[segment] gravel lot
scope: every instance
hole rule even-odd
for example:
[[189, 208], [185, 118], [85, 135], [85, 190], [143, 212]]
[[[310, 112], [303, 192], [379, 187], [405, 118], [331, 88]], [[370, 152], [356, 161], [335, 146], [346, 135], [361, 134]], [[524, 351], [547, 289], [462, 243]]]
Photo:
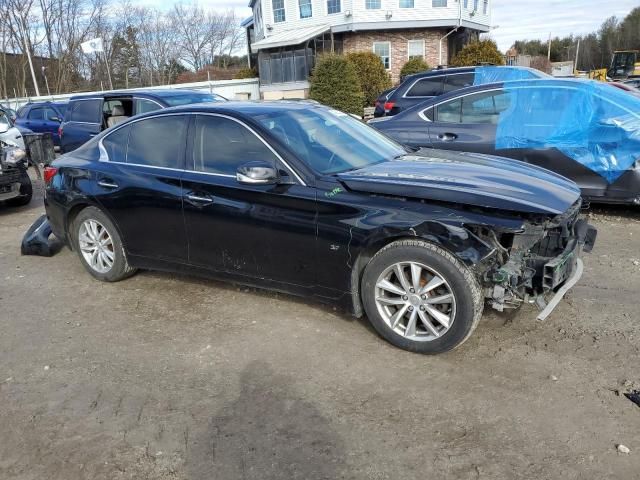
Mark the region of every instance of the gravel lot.
[[[21, 236], [43, 210], [41, 195], [25, 208], [0, 210], [0, 479], [336, 479], [553, 479], [640, 478], [640, 409], [621, 394], [640, 387], [640, 209], [597, 208], [591, 219], [600, 232], [595, 250], [585, 259], [586, 272], [579, 284], [545, 323], [535, 321], [536, 310], [527, 306], [512, 316], [487, 313], [475, 334], [460, 350], [434, 358], [402, 352], [381, 340], [366, 323], [328, 307], [289, 296], [188, 277], [146, 272], [118, 284], [98, 283], [85, 272], [75, 255], [66, 248], [51, 258], [19, 256]], [[618, 443], [630, 448], [629, 455], [616, 451]]]

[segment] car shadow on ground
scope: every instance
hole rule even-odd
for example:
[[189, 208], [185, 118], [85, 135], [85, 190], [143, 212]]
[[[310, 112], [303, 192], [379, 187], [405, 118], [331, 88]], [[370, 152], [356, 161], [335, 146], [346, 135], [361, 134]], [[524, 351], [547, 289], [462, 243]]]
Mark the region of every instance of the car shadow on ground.
[[263, 479], [297, 478], [308, 479], [329, 479], [342, 478], [346, 470], [344, 441], [332, 426], [332, 420], [324, 415], [304, 393], [297, 388], [295, 379], [276, 372], [265, 362], [253, 361], [246, 366], [240, 375], [240, 390], [236, 398], [218, 411], [200, 431], [196, 432], [187, 454], [186, 463], [189, 478], [196, 479], [226, 478]]

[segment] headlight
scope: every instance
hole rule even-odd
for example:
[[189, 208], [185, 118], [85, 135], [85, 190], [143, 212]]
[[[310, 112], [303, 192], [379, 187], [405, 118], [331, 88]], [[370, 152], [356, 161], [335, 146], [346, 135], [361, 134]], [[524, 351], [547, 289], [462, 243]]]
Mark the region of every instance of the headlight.
[[26, 151], [20, 148], [14, 147], [5, 149], [5, 162], [9, 165], [15, 166], [20, 162], [26, 159]]

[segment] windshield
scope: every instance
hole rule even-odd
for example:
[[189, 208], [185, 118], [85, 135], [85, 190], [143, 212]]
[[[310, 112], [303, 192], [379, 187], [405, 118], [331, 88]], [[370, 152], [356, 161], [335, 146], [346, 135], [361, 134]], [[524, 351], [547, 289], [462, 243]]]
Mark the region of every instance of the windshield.
[[162, 97], [165, 102], [170, 106], [178, 106], [190, 104], [198, 103], [221, 102], [226, 100], [222, 97], [215, 94], [201, 93], [188, 93], [190, 94], [174, 95]]
[[280, 110], [253, 117], [275, 136], [291, 148], [293, 152], [316, 172], [323, 174], [331, 174], [358, 169], [395, 158], [406, 153], [402, 147], [368, 126], [345, 113], [324, 108]]

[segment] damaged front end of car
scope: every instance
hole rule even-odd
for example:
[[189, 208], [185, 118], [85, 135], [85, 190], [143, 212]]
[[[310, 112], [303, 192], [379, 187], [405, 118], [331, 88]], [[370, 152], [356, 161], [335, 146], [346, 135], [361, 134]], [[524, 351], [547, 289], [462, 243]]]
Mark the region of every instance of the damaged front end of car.
[[543, 320], [548, 316], [565, 294], [579, 279], [582, 273], [581, 252], [591, 252], [595, 242], [597, 230], [580, 217], [581, 200], [577, 200], [565, 213], [551, 217], [545, 216], [531, 216], [523, 220], [521, 228], [517, 230], [479, 229], [474, 232], [495, 248], [494, 254], [485, 259], [481, 268], [481, 279], [489, 305], [499, 311], [520, 307], [524, 303], [534, 303], [541, 311], [537, 318]]

